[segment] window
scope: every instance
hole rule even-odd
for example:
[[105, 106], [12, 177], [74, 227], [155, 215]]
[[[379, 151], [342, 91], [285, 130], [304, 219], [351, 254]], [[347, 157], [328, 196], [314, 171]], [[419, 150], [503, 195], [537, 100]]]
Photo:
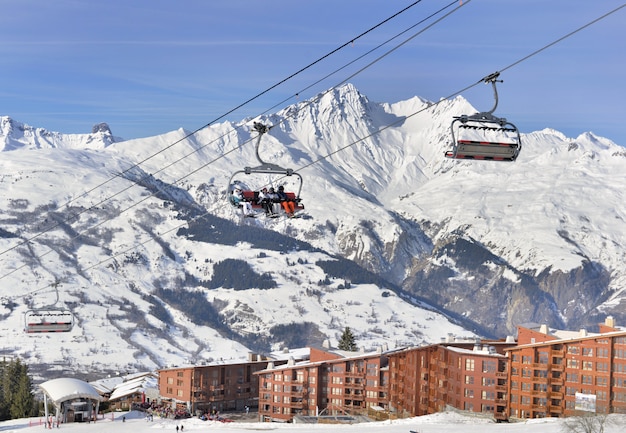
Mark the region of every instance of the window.
[[567, 363], [566, 364], [567, 368], [579, 368], [579, 364], [577, 359], [567, 359]]
[[485, 400], [495, 400], [495, 393], [496, 392], [483, 390], [481, 394], [482, 399]]
[[582, 347], [582, 355], [585, 356], [589, 356], [589, 357], [593, 356], [593, 348]]
[[579, 381], [579, 375], [576, 373], [567, 373], [566, 376], [566, 380], [567, 382], [578, 383]]
[[596, 354], [598, 358], [608, 358], [608, 348], [603, 347], [601, 348], [597, 348], [596, 350]]
[[577, 355], [580, 353], [579, 347], [577, 346], [568, 346], [567, 351], [568, 354], [572, 354]]
[[581, 378], [581, 383], [584, 384], [589, 385], [593, 384], [593, 377], [589, 375], [582, 375]]
[[[593, 362], [589, 361], [583, 361], [582, 365], [582, 369], [588, 371], [593, 370]], [[599, 362], [598, 364], [600, 364]]]
[[623, 373], [626, 372], [626, 364], [625, 364], [617, 362], [613, 363], [613, 371], [615, 372], [619, 372]]
[[474, 366], [475, 362], [474, 359], [466, 359], [465, 362], [465, 370], [468, 371], [474, 371]]
[[608, 381], [607, 377], [597, 377], [596, 380], [596, 385], [601, 387], [605, 387], [608, 386]]
[[482, 361], [482, 371], [485, 372], [495, 372], [496, 370], [496, 362], [492, 360], [486, 360]]
[[596, 363], [596, 371], [601, 372], [608, 372], [609, 370], [609, 364], [605, 362], [600, 362]]
[[626, 388], [626, 378], [618, 377], [613, 377], [612, 382], [614, 387]]
[[167, 384], [173, 384], [174, 382], [174, 378], [172, 377], [168, 377], [167, 380]]
[[482, 377], [482, 385], [488, 387], [495, 386], [495, 378]]
[[549, 357], [549, 353], [544, 351], [540, 351], [538, 354], [538, 363], [543, 364], [548, 364]]
[[465, 389], [464, 392], [464, 396], [467, 398], [473, 398], [474, 396], [474, 390], [472, 389]]
[[466, 374], [465, 379], [465, 383], [468, 384], [474, 384], [474, 377], [472, 376], [467, 376]]
[[525, 355], [523, 356], [522, 357], [522, 363], [525, 364], [531, 364], [532, 362], [532, 357], [530, 356]]

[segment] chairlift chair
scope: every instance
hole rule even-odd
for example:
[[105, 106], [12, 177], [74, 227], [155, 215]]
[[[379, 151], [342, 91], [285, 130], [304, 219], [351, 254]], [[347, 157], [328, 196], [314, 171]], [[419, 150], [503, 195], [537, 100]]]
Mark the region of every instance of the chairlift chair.
[[74, 317], [70, 310], [60, 309], [45, 308], [41, 309], [36, 309], [28, 310], [25, 314], [25, 329], [26, 333], [68, 332], [72, 330], [74, 322]]
[[254, 167], [246, 167], [233, 173], [229, 181], [228, 194], [228, 200], [231, 205], [237, 209], [242, 206], [235, 203], [232, 198], [232, 194], [236, 187], [241, 189], [244, 201], [250, 202], [252, 209], [257, 212], [262, 210], [262, 206], [258, 202], [258, 189], [251, 189], [246, 182], [239, 181], [238, 177], [244, 175], [244, 177], [257, 174], [266, 174], [271, 176], [275, 175], [284, 177], [295, 178], [298, 185], [296, 191], [285, 192], [288, 198], [295, 203], [295, 212], [303, 210], [304, 206], [301, 201], [300, 194], [302, 189], [303, 181], [302, 176], [298, 173], [289, 168], [285, 168], [275, 164], [266, 162], [260, 157], [259, 148], [262, 136], [271, 128], [259, 122], [254, 122], [253, 127], [259, 133], [255, 148], [256, 157], [261, 165]]
[[494, 91], [495, 103], [490, 111], [476, 113], [472, 115], [463, 115], [454, 117], [451, 126], [453, 148], [445, 153], [445, 157], [456, 159], [467, 159], [501, 161], [514, 161], [521, 150], [521, 140], [519, 131], [515, 125], [505, 119], [492, 115], [498, 104], [498, 97], [496, 83], [500, 73], [496, 72], [482, 79], [486, 83], [491, 83]]
[[57, 308], [56, 305], [59, 301], [58, 282], [52, 285], [55, 288], [56, 300], [52, 305], [44, 307], [31, 309], [25, 312], [24, 316], [25, 324], [25, 332], [30, 334], [35, 333], [60, 332], [70, 332], [74, 324], [74, 315], [70, 310], [63, 308]]

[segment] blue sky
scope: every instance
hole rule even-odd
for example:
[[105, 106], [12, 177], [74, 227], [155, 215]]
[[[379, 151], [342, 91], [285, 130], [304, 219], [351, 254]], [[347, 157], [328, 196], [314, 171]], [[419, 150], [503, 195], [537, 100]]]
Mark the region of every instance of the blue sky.
[[[107, 122], [115, 135], [128, 139], [157, 135], [183, 127], [192, 131], [214, 120], [415, 2], [411, 0], [324, 0], [306, 1], [112, 0], [103, 1], [65, 0], [4, 0], [0, 2], [0, 113], [33, 126], [66, 133], [87, 133], [95, 123]], [[509, 68], [523, 58], [623, 4], [615, 0], [465, 0], [463, 7], [349, 80], [373, 102], [395, 102], [417, 96], [435, 101], [461, 90], [493, 72], [507, 68], [501, 77], [505, 82], [498, 85], [500, 101], [496, 114], [515, 123], [523, 133], [550, 127], [573, 137], [588, 130], [626, 146], [626, 24], [626, 8]], [[445, 0], [423, 0], [398, 17], [222, 119], [239, 120], [269, 110], [273, 112], [297, 100], [289, 97], [299, 92], [302, 100], [337, 84], [425, 26], [421, 26], [318, 84], [313, 83], [452, 2]], [[482, 84], [462, 93], [479, 111], [489, 110], [493, 104], [491, 88]]]

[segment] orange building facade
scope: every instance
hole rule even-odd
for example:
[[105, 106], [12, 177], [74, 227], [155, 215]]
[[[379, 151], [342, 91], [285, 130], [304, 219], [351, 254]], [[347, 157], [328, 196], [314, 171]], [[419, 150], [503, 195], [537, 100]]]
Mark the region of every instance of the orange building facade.
[[409, 417], [436, 413], [450, 408], [484, 414], [498, 420], [570, 416], [585, 411], [601, 413], [626, 413], [626, 330], [615, 327], [612, 318], [607, 318], [596, 333], [551, 330], [545, 325], [537, 327], [518, 327], [517, 342], [512, 337], [499, 341], [463, 341], [449, 338], [438, 344], [391, 350], [381, 349], [368, 353], [346, 352], [327, 348], [308, 348], [307, 354], [296, 361], [291, 355], [288, 359], [159, 370], [160, 396], [185, 405], [191, 410], [242, 410], [245, 406], [258, 407], [259, 419], [263, 421], [292, 421], [295, 416], [339, 415], [344, 414], [383, 417]]
[[228, 411], [243, 411], [245, 406], [256, 407], [258, 394], [258, 378], [253, 373], [267, 367], [267, 361], [251, 361], [247, 362], [170, 368], [159, 370], [159, 393], [162, 400], [170, 400], [172, 404], [180, 409], [185, 409], [192, 415], [199, 413], [208, 413], [214, 410], [219, 412]]
[[469, 342], [453, 342], [406, 349], [389, 355], [389, 404], [392, 412], [399, 417], [419, 416], [443, 411], [450, 406], [460, 410], [488, 413], [499, 420], [507, 418], [507, 393], [508, 361], [503, 349], [511, 347], [516, 343], [493, 342], [489, 345]]
[[277, 366], [269, 364], [266, 369], [258, 372], [259, 382], [259, 420], [264, 421], [291, 421], [296, 415], [311, 416], [322, 414], [332, 415], [345, 414], [365, 414], [369, 406], [383, 408], [387, 406], [388, 372], [388, 354], [381, 350], [366, 354], [310, 348], [310, 360], [300, 363], [290, 362], [285, 365]]
[[545, 326], [535, 329], [519, 328], [518, 346], [508, 350], [510, 362], [509, 395], [509, 404], [508, 415], [513, 418], [531, 418], [571, 416], [586, 411], [605, 414], [612, 413], [626, 413], [626, 331], [615, 328], [612, 318], [608, 318], [604, 324], [600, 325], [600, 333], [590, 334], [583, 330], [576, 332], [551, 331]]

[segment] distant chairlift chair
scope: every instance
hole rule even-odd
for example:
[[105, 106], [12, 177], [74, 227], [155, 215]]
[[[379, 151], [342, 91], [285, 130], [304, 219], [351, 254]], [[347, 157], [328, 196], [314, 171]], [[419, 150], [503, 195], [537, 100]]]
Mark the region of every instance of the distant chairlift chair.
[[56, 294], [56, 301], [52, 305], [45, 307], [29, 309], [24, 315], [25, 325], [25, 332], [30, 334], [35, 333], [60, 332], [70, 332], [74, 324], [74, 316], [70, 310], [62, 308], [55, 307], [59, 300], [57, 282], [54, 286]]

